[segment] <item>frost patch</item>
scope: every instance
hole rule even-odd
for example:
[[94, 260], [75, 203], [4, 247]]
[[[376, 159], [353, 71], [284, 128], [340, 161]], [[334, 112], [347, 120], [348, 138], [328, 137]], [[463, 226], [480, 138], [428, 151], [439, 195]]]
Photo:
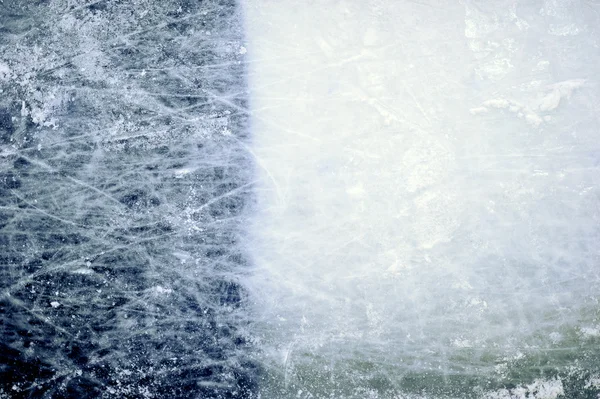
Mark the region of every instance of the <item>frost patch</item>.
[[540, 111], [546, 112], [551, 111], [557, 108], [563, 98], [569, 99], [572, 95], [573, 91], [584, 86], [585, 79], [574, 79], [557, 83], [549, 86], [550, 92], [542, 98], [538, 107]]
[[473, 347], [472, 343], [467, 339], [457, 339], [453, 341], [453, 345], [456, 347], [461, 348], [469, 348]]
[[73, 270], [74, 275], [75, 274], [90, 275], [95, 274], [94, 270], [93, 269], [85, 268], [79, 268], [75, 270]]
[[592, 388], [596, 389], [600, 389], [600, 375], [596, 375], [591, 377], [587, 380], [585, 385], [584, 388], [588, 389]]
[[580, 330], [580, 334], [585, 338], [591, 338], [600, 337], [600, 329], [598, 328], [586, 327], [582, 327]]
[[167, 295], [173, 292], [173, 290], [168, 288], [165, 288], [161, 286], [156, 286], [151, 289], [154, 294], [157, 295]]
[[524, 105], [516, 101], [500, 97], [487, 100], [482, 103], [479, 107], [472, 108], [468, 111], [473, 115], [479, 115], [487, 113], [490, 109], [507, 110], [514, 114], [519, 118], [524, 120], [531, 126], [537, 128], [545, 122], [549, 122], [552, 120], [551, 116], [542, 114], [556, 110], [563, 99], [569, 99], [575, 90], [583, 87], [585, 83], [585, 79], [572, 79], [547, 86], [547, 93], [537, 101], [533, 100], [528, 105]]
[[473, 115], [475, 115], [484, 114], [488, 112], [488, 109], [485, 107], [474, 107], [476, 108], [472, 108], [468, 111]]
[[563, 386], [561, 381], [557, 379], [551, 380], [535, 380], [532, 384], [511, 389], [503, 389], [496, 391], [487, 393], [482, 397], [485, 399], [554, 399], [564, 396], [564, 391]]
[[11, 71], [9, 67], [5, 64], [4, 63], [0, 63], [0, 82], [2, 81], [6, 81], [10, 80], [11, 76]]
[[557, 36], [573, 36], [577, 35], [581, 33], [581, 29], [574, 24], [571, 24], [567, 25], [551, 25], [548, 30], [548, 33]]

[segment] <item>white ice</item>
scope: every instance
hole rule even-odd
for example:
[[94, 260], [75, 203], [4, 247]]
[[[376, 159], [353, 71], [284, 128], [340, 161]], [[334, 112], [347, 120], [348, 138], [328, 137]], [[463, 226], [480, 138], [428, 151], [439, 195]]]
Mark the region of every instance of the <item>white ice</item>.
[[316, 381], [361, 361], [381, 370], [394, 369], [393, 381], [408, 373], [496, 374], [503, 360], [545, 349], [569, 347], [564, 334], [597, 328], [599, 236], [598, 189], [599, 173], [597, 62], [599, 7], [589, 2], [560, 1], [520, 2], [353, 0], [335, 1], [249, 0], [245, 3], [253, 141], [251, 147], [258, 168], [257, 200], [247, 242], [256, 267], [249, 285], [254, 298], [266, 361], [289, 385], [305, 366]]

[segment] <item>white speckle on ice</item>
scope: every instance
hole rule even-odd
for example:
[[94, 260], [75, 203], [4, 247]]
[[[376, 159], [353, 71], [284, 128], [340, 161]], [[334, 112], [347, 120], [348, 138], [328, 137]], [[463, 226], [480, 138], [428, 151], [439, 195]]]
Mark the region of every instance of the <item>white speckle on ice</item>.
[[499, 99], [492, 99], [484, 101], [483, 105], [486, 106], [500, 109], [504, 109], [509, 107], [510, 103], [508, 100], [501, 98], [497, 98]]
[[73, 270], [73, 273], [77, 274], [88, 275], [95, 274], [94, 270], [89, 268], [80, 268]]
[[488, 109], [485, 107], [474, 107], [476, 108], [472, 108], [468, 111], [473, 115], [476, 115], [483, 114], [488, 112]]
[[169, 294], [173, 292], [173, 290], [169, 288], [165, 288], [161, 286], [156, 286], [152, 288], [152, 291], [156, 294], [160, 295], [164, 295]]
[[571, 96], [574, 90], [583, 87], [586, 79], [574, 79], [557, 83], [549, 86], [550, 92], [541, 99], [539, 106], [540, 110], [545, 112], [554, 110], [558, 107], [560, 103], [562, 98], [569, 99]]
[[23, 116], [24, 117], [29, 115], [29, 112], [26, 106], [25, 101], [22, 101], [21, 108], [21, 116]]
[[577, 25], [573, 24], [570, 24], [566, 25], [551, 25], [548, 30], [548, 34], [549, 33], [556, 36], [573, 36], [577, 35], [582, 32], [581, 31], [581, 30]]
[[453, 341], [453, 345], [456, 347], [461, 348], [470, 348], [473, 346], [471, 342], [467, 339], [457, 339]]
[[479, 298], [471, 298], [469, 302], [469, 306], [482, 308], [484, 309], [488, 307], [488, 305], [486, 301]]
[[9, 80], [11, 76], [11, 71], [9, 67], [5, 64], [0, 62], [0, 82]]
[[550, 62], [546, 60], [542, 60], [537, 63], [535, 70], [537, 70], [541, 71], [545, 70], [549, 67], [550, 63]]
[[562, 336], [560, 333], [556, 332], [551, 332], [549, 336], [552, 342], [555, 344], [561, 341], [562, 340]]
[[474, 288], [473, 287], [466, 279], [462, 279], [452, 284], [452, 287], [455, 288], [463, 290], [471, 290]]
[[553, 90], [552, 92], [547, 95], [542, 99], [540, 103], [539, 108], [541, 111], [548, 111], [553, 110], [558, 107], [559, 104], [561, 99], [561, 95], [559, 90]]
[[538, 115], [532, 112], [530, 112], [525, 115], [525, 120], [531, 125], [535, 127], [538, 127], [542, 122], [543, 121], [541, 117]]
[[50, 305], [54, 308], [58, 308], [60, 305], [61, 304], [57, 301], [54, 301], [50, 302]]
[[360, 182], [346, 189], [347, 194], [348, 194], [352, 196], [362, 196], [365, 192], [364, 185]]
[[587, 327], [583, 327], [581, 328], [580, 329], [580, 333], [583, 337], [588, 338], [600, 337], [600, 330], [599, 328]]
[[195, 170], [192, 168], [181, 168], [174, 171], [175, 178], [182, 178], [186, 175], [191, 173]]
[[558, 379], [546, 380], [541, 380], [537, 379], [531, 384], [525, 386], [521, 386], [511, 389], [502, 389], [497, 391], [489, 392], [483, 395], [483, 399], [556, 399], [564, 395], [564, 390], [562, 382]]
[[525, 358], [525, 354], [524, 354], [521, 352], [517, 352], [517, 353], [511, 356], [505, 357], [503, 360], [510, 362], [512, 362], [520, 360], [524, 358]]
[[585, 386], [583, 386], [587, 389], [591, 388], [600, 389], [600, 375], [594, 375], [596, 376], [591, 376], [586, 382]]

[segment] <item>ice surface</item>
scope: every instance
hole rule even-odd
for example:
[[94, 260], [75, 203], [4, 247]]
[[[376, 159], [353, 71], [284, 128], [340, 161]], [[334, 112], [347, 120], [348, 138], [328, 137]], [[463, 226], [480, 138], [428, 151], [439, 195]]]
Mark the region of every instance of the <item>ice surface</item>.
[[247, 125], [242, 25], [236, 3], [225, 0], [191, 1], [170, 0], [32, 1], [0, 0], [0, 398], [248, 398], [254, 393], [257, 376], [244, 305], [246, 294], [239, 281], [249, 268], [238, 241], [241, 212], [252, 188], [251, 161], [244, 143], [248, 133]]
[[589, 1], [460, 1], [326, 0], [313, 2], [252, 0], [244, 2], [247, 28], [253, 153], [256, 160], [256, 202], [247, 237], [255, 268], [247, 285], [254, 298], [258, 332], [270, 381], [263, 390], [268, 397], [392, 398], [418, 394], [428, 397], [586, 397], [585, 378], [600, 367], [597, 348], [599, 282], [598, 137], [600, 4]]
[[599, 218], [598, 214], [600, 3], [592, 0], [310, 0], [87, 0], [0, 0], [0, 398], [336, 398], [450, 398], [529, 399], [588, 398], [600, 395]]

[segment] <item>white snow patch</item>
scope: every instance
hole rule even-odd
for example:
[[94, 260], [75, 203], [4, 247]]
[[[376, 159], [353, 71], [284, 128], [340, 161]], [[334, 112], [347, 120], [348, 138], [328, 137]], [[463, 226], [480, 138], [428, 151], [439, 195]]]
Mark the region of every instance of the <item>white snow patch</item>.
[[562, 383], [559, 379], [545, 380], [538, 379], [531, 384], [510, 389], [503, 389], [483, 394], [483, 399], [556, 399], [564, 395], [564, 389]]

